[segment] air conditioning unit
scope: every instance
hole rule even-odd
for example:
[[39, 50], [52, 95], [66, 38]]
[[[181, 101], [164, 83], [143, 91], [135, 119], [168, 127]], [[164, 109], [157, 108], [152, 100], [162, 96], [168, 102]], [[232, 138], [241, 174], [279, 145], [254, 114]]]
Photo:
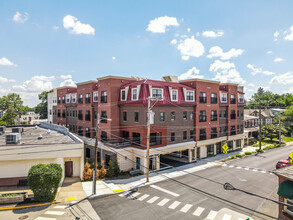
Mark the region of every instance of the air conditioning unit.
[[21, 138], [21, 134], [19, 133], [9, 133], [11, 134], [6, 134], [6, 144], [20, 144]]
[[21, 133], [25, 130], [21, 127], [14, 127], [16, 128], [12, 128], [12, 133]]

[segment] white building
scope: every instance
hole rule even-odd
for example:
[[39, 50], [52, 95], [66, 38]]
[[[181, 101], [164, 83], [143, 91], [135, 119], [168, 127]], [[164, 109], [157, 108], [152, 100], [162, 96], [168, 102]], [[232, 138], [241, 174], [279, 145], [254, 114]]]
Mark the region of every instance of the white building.
[[47, 100], [48, 100], [47, 104], [48, 102], [47, 109], [48, 113], [47, 115], [48, 119], [48, 123], [51, 124], [53, 124], [53, 110], [54, 112], [53, 108], [56, 107], [57, 107], [57, 90], [55, 89], [52, 91], [54, 92], [48, 93]]
[[42, 122], [48, 121], [46, 120], [40, 119], [40, 115], [35, 113], [36, 112], [30, 111], [28, 112], [24, 115], [20, 115], [17, 120], [18, 125], [19, 124], [36, 125], [41, 123]]
[[[82, 178], [82, 174], [84, 165], [84, 158], [83, 154], [84, 150], [84, 142], [69, 132], [67, 128], [60, 126], [42, 123], [39, 127], [23, 127], [24, 131], [21, 133], [11, 133], [12, 129], [7, 127], [5, 134], [0, 136], [0, 186], [4, 186], [17, 185], [21, 179], [26, 179], [30, 168], [34, 165], [41, 163], [45, 164], [52, 163], [56, 163], [60, 164], [63, 170], [63, 174], [62, 183], [65, 177], [71, 177], [76, 176]], [[9, 138], [5, 136], [10, 134]]]

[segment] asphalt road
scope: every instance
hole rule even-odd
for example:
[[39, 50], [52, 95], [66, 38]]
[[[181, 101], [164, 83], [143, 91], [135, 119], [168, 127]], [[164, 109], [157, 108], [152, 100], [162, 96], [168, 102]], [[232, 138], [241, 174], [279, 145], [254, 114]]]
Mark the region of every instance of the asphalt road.
[[293, 146], [289, 146], [284, 148], [275, 149], [257, 156], [252, 156], [241, 159], [231, 161], [224, 165], [219, 165], [197, 172], [151, 185], [139, 188], [138, 192], [129, 196], [123, 196], [113, 195], [101, 198], [96, 198], [89, 200], [101, 219], [171, 219], [204, 219], [215, 220], [220, 219], [231, 220], [235, 219], [239, 220], [254, 216], [253, 219], [274, 219], [270, 213], [255, 213], [265, 199], [236, 190], [225, 190], [222, 185], [228, 182], [236, 188], [265, 197], [269, 197], [278, 186], [278, 177], [268, 171], [274, 170], [276, 162], [280, 159], [285, 159], [293, 150]]

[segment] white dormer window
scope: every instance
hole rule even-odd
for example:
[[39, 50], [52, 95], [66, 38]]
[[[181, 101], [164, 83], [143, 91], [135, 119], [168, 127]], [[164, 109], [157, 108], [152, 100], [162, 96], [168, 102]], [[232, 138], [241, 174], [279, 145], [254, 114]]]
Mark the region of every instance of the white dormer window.
[[75, 93], [73, 94], [72, 95], [72, 103], [76, 103], [76, 98], [77, 94]]
[[195, 97], [194, 92], [195, 91], [189, 91], [187, 90], [185, 94], [185, 98], [187, 102], [193, 102]]
[[70, 94], [66, 94], [66, 103], [70, 103], [70, 97], [71, 95]]
[[227, 93], [223, 93], [219, 94], [221, 95], [221, 102], [223, 103], [227, 103]]
[[152, 91], [152, 98], [164, 99], [163, 98], [163, 89], [159, 88], [153, 88]]
[[172, 89], [171, 92], [171, 101], [178, 101], [178, 90], [176, 89]]
[[126, 91], [127, 90], [123, 89], [121, 91], [120, 97], [121, 95], [121, 101], [126, 101]]
[[132, 100], [134, 101], [138, 100], [138, 92], [137, 88], [133, 88], [132, 91]]
[[238, 94], [238, 102], [240, 103], [244, 103], [244, 95], [242, 94]]
[[93, 102], [98, 102], [98, 91], [93, 91]]

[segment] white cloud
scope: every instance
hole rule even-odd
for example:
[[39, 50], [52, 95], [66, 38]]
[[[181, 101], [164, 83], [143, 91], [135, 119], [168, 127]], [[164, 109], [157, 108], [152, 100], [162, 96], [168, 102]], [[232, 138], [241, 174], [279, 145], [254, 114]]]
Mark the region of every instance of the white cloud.
[[243, 50], [241, 49], [237, 49], [233, 48], [226, 52], [223, 52], [222, 48], [218, 46], [213, 46], [215, 47], [211, 47], [209, 51], [210, 54], [207, 55], [207, 58], [220, 57], [220, 59], [225, 60], [227, 60], [233, 57], [237, 57], [241, 55], [243, 52]]
[[278, 41], [278, 36], [279, 38], [280, 32], [278, 31], [276, 31], [273, 36], [274, 36], [274, 41]]
[[273, 75], [276, 73], [274, 72], [269, 71], [265, 70], [264, 70], [261, 68], [257, 68], [255, 67], [251, 64], [247, 64], [247, 68], [251, 70], [252, 71], [251, 74], [254, 75], [258, 74], [258, 73], [266, 75]]
[[248, 86], [253, 87], [255, 87], [255, 84], [251, 83], [249, 83]]
[[161, 17], [155, 18], [156, 19], [150, 21], [146, 30], [154, 33], [165, 33], [168, 26], [179, 26], [179, 24], [177, 20], [177, 18], [173, 17], [163, 16], [165, 17]]
[[177, 46], [179, 47], [177, 47], [181, 54], [183, 60], [187, 60], [191, 57], [198, 57], [202, 56], [204, 52], [204, 48], [203, 44], [199, 41], [197, 40], [192, 36], [193, 37], [189, 38], [186, 39]]
[[191, 28], [187, 28], [187, 32], [190, 32], [191, 30]]
[[53, 76], [49, 76], [51, 77], [40, 75], [42, 76], [34, 76], [29, 80], [24, 81], [22, 85], [17, 85], [13, 86], [13, 88], [15, 91], [32, 92], [39, 92], [51, 90], [53, 88], [52, 83], [53, 80], [55, 80], [55, 77]]
[[21, 13], [17, 11], [15, 15], [13, 17], [13, 21], [16, 23], [25, 23], [28, 19], [28, 13], [21, 14]]
[[6, 58], [4, 57], [3, 56], [0, 60], [0, 67], [1, 65], [4, 66], [18, 66], [16, 65], [12, 62]]
[[286, 40], [292, 41], [293, 39], [293, 26], [291, 26], [288, 31], [284, 32], [287, 33], [289, 32], [289, 34], [285, 35], [284, 38]]
[[195, 67], [193, 67], [190, 69], [185, 73], [181, 74], [178, 78], [179, 80], [192, 79], [197, 78], [201, 79], [205, 77], [203, 75], [199, 75], [200, 70]]
[[267, 51], [267, 54], [272, 54], [272, 51]]
[[247, 82], [241, 77], [239, 72], [236, 69], [235, 64], [228, 61], [224, 62], [219, 60], [217, 60], [212, 64], [211, 64], [209, 69], [210, 71], [215, 73], [216, 74], [214, 78], [212, 79], [219, 81], [223, 83], [235, 83], [243, 85]]
[[177, 40], [175, 39], [173, 39], [170, 43], [174, 45], [175, 44], [177, 44]]
[[284, 94], [288, 93], [292, 94], [293, 92], [293, 87], [290, 87], [287, 91], [283, 91], [283, 93], [286, 93]]
[[113, 61], [117, 59], [116, 58], [114, 55], [112, 58]]
[[63, 79], [72, 79], [72, 75], [68, 74], [69, 75], [61, 75], [60, 78]]
[[212, 31], [203, 31], [202, 34], [202, 36], [207, 37], [215, 38], [220, 37], [224, 35], [224, 32], [222, 31], [216, 31], [218, 32]]
[[66, 15], [63, 19], [63, 24], [64, 28], [69, 30], [71, 34], [84, 34], [93, 35], [95, 34], [95, 30], [92, 26], [88, 24], [84, 24], [80, 22], [77, 18], [71, 15]]
[[52, 29], [54, 30], [58, 30], [59, 28], [59, 26], [53, 26]]
[[60, 87], [69, 86], [76, 86], [76, 85], [72, 79], [68, 79], [64, 80], [64, 81], [60, 83]]
[[12, 82], [16, 82], [16, 80], [12, 79], [8, 79], [4, 77], [1, 77], [0, 75], [0, 83], [5, 83]]
[[285, 60], [282, 58], [278, 57], [274, 59], [274, 62], [283, 62]]
[[275, 76], [271, 79], [270, 84], [281, 84], [285, 85], [293, 83], [293, 72], [287, 72], [283, 74], [279, 74], [278, 76]]

